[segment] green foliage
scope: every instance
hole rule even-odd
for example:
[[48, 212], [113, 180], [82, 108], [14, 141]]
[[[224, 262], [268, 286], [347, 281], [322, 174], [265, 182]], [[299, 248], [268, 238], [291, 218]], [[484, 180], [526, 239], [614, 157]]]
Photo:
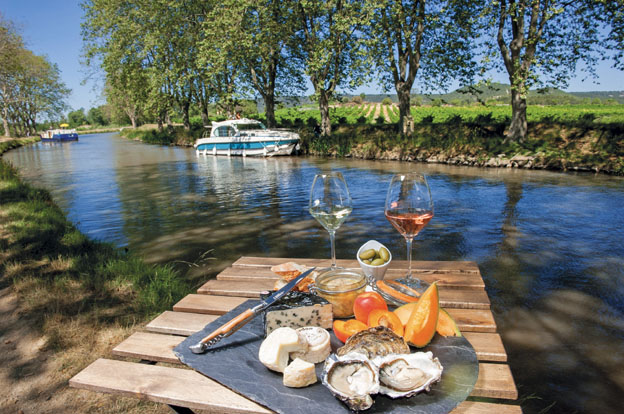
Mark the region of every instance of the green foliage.
[[79, 109], [68, 113], [67, 117], [70, 125], [70, 127], [75, 128], [78, 126], [83, 125], [87, 123], [87, 118], [85, 115], [84, 110], [85, 109], [81, 108]]
[[89, 110], [87, 114], [87, 121], [90, 125], [95, 126], [104, 126], [109, 125], [111, 121], [107, 113], [107, 109], [105, 105], [103, 105], [98, 107], [94, 107]]
[[386, 105], [387, 106], [392, 105], [392, 99], [388, 97], [387, 97], [382, 100], [382, 105]]
[[56, 118], [60, 117], [66, 106], [65, 100], [70, 91], [61, 80], [59, 68], [49, 61], [47, 57], [36, 55], [25, 47], [22, 39], [16, 28], [10, 21], [4, 20], [0, 13], [0, 113], [3, 123], [2, 128], [5, 136], [19, 136], [34, 135], [36, 131], [37, 119], [41, 117]]

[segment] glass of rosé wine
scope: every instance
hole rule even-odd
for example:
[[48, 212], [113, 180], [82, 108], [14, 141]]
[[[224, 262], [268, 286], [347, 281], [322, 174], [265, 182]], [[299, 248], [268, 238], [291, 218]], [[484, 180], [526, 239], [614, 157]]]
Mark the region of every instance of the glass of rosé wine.
[[408, 270], [406, 275], [398, 280], [405, 288], [401, 290], [408, 294], [411, 289], [420, 292], [425, 290], [429, 284], [417, 278], [412, 275], [412, 242], [415, 236], [427, 225], [434, 215], [433, 201], [428, 183], [424, 175], [417, 173], [402, 173], [393, 175], [388, 189], [385, 204], [385, 216], [397, 231], [402, 234], [406, 241], [407, 249]]

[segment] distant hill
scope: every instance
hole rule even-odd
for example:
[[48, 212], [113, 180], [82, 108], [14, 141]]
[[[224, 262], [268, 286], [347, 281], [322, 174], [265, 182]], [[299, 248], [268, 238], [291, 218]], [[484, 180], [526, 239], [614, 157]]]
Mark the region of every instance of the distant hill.
[[[487, 87], [476, 87], [471, 90], [467, 88], [461, 88], [451, 92], [443, 94], [413, 94], [411, 99], [418, 100], [424, 104], [429, 104], [436, 100], [440, 100], [444, 103], [467, 104], [479, 101], [488, 102], [492, 102], [509, 103], [510, 95], [510, 85], [498, 83], [493, 83]], [[614, 100], [621, 104], [624, 104], [624, 91], [567, 92], [557, 89], [552, 88], [544, 90], [533, 90], [529, 92], [529, 104], [575, 104], [592, 103], [598, 99], [603, 103], [608, 100]], [[390, 97], [394, 102], [398, 102], [396, 94], [377, 94], [371, 95], [367, 94], [364, 99], [369, 102], [380, 102], [385, 98]], [[346, 95], [350, 97], [353, 95]]]
[[[496, 104], [496, 103], [509, 104], [510, 98], [510, 85], [499, 83], [493, 83], [486, 87], [476, 87], [471, 90], [467, 88], [461, 88], [445, 94], [412, 94], [412, 104], [418, 102], [427, 105], [438, 101], [443, 104], [453, 104], [457, 105], [474, 103], [478, 101]], [[567, 92], [557, 89], [552, 88], [544, 90], [533, 90], [529, 92], [528, 104], [541, 104], [545, 105], [568, 104], [604, 103], [610, 101], [615, 101], [620, 104], [624, 104], [624, 91]], [[313, 104], [309, 96], [300, 97], [281, 97], [277, 100], [286, 107], [292, 107]], [[365, 94], [364, 101], [375, 103], [381, 102], [386, 98], [390, 98], [394, 103], [399, 102], [396, 94]], [[264, 112], [264, 104], [261, 98], [258, 102], [258, 112]], [[349, 100], [357, 95], [347, 94], [342, 96]]]

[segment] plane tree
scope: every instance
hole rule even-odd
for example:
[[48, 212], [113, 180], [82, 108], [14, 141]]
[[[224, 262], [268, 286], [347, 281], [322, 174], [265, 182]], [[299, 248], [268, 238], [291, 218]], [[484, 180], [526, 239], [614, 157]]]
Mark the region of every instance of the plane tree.
[[293, 13], [295, 19], [291, 50], [311, 82], [314, 89], [314, 98], [318, 100], [321, 119], [321, 135], [331, 135], [331, 124], [329, 114], [329, 102], [335, 95], [338, 88], [350, 90], [363, 82], [368, 68], [366, 58], [361, 50], [363, 37], [360, 30], [368, 17], [361, 1], [355, 0], [301, 0], [296, 2]]
[[[293, 30], [293, 13], [294, 1], [266, 0], [261, 1], [249, 0], [225, 0], [220, 2], [220, 7], [215, 7], [204, 25], [204, 51], [207, 62], [215, 59], [207, 54], [221, 53], [239, 65], [237, 89], [241, 92], [252, 90], [261, 96], [264, 102], [267, 125], [271, 127], [276, 126], [275, 113], [276, 99], [278, 95], [294, 94], [303, 89], [303, 77], [297, 62], [291, 58], [289, 43]], [[222, 62], [221, 67], [227, 62]]]
[[576, 74], [579, 63], [584, 63], [583, 70], [590, 76], [595, 76], [595, 67], [601, 50], [599, 24], [600, 2], [589, 0], [585, 1], [553, 0], [496, 0], [489, 2], [483, 10], [483, 42], [484, 50], [494, 51], [485, 57], [486, 68], [495, 68], [506, 72], [511, 86], [511, 101], [512, 113], [511, 122], [506, 133], [505, 142], [525, 142], [527, 134], [527, 96], [530, 88], [558, 87], [565, 88], [570, 78]]
[[423, 89], [432, 89], [445, 88], [455, 79], [467, 84], [472, 78], [475, 66], [472, 62], [472, 35], [476, 29], [474, 16], [475, 2], [468, 0], [368, 0], [367, 5], [371, 17], [366, 29], [367, 51], [379, 70], [378, 75], [383, 86], [394, 85], [399, 103], [399, 129], [402, 134], [410, 134], [414, 131], [413, 118], [410, 111], [411, 90], [418, 78]]

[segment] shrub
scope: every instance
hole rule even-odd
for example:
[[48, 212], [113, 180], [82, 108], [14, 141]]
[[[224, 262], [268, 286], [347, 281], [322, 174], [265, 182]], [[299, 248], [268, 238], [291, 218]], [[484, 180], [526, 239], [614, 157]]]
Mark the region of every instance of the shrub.
[[392, 105], [392, 99], [388, 97], [387, 97], [382, 100], [382, 105], [387, 105], [385, 106]]
[[363, 103], [363, 98], [360, 96], [354, 96], [353, 98], [352, 96], [351, 102], [352, 102], [359, 105]]

